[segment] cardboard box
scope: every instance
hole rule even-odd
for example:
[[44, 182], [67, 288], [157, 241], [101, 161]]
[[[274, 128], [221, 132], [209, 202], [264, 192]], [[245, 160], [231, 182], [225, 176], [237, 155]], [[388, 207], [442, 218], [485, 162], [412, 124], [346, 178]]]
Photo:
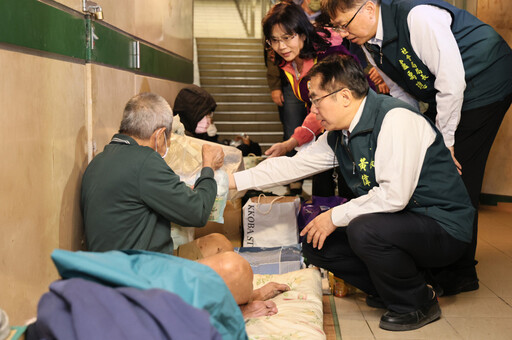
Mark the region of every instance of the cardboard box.
[[224, 235], [229, 240], [230, 240], [234, 247], [241, 247], [241, 225], [242, 221], [241, 202], [241, 198], [229, 201], [227, 201], [223, 216], [224, 218], [224, 224], [213, 222], [208, 222], [203, 228], [195, 228], [195, 239], [213, 233], [219, 233]]

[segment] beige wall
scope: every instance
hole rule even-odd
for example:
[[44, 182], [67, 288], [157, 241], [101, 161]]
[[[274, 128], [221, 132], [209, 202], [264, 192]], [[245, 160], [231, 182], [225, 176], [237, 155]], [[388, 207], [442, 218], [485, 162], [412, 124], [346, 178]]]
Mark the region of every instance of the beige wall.
[[[491, 151], [487, 164], [486, 169], [482, 192], [490, 194], [512, 196], [512, 153], [510, 149], [510, 142], [512, 139], [512, 109], [509, 110], [504, 119]], [[478, 18], [489, 24], [512, 46], [512, 21], [510, 18], [512, 11], [512, 2], [509, 0], [478, 0], [477, 13]]]
[[[102, 151], [104, 146], [118, 129], [124, 105], [130, 97], [140, 92], [152, 91], [161, 95], [172, 105], [177, 93], [185, 84], [147, 77], [103, 66], [71, 62], [65, 59], [26, 53], [26, 50], [0, 44], [0, 116], [0, 150], [2, 157], [0, 165], [0, 308], [6, 310], [12, 325], [19, 325], [36, 315], [37, 302], [52, 281], [58, 279], [58, 275], [49, 257], [54, 248], [77, 250], [82, 248], [82, 221], [79, 205], [80, 181], [88, 160], [88, 146], [95, 146], [95, 153]], [[192, 0], [116, 1], [101, 1], [106, 21], [142, 38], [192, 60]], [[81, 10], [81, 2], [77, 0], [60, 1], [76, 10]], [[170, 24], [171, 20], [182, 32]], [[177, 12], [186, 14], [180, 18]], [[139, 15], [134, 16], [136, 8]]]
[[79, 224], [77, 200], [77, 186], [81, 171], [85, 165], [85, 146], [83, 65], [64, 62], [0, 49], [0, 64], [3, 70], [0, 85], [1, 119], [0, 130], [2, 162], [0, 162], [0, 224], [1, 228], [0, 247], [0, 304], [16, 322], [33, 314], [36, 301], [49, 283], [56, 278], [56, 273], [49, 260], [50, 252], [61, 244], [70, 249], [77, 240], [76, 235]]

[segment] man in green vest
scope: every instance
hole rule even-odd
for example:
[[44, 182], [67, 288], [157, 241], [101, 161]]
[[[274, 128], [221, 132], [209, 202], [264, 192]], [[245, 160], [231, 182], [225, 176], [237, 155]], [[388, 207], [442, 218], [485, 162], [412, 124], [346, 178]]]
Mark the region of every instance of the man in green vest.
[[450, 264], [461, 256], [471, 241], [474, 211], [467, 192], [440, 133], [431, 122], [409, 105], [397, 99], [384, 95], [379, 95], [369, 88], [363, 70], [353, 58], [346, 56], [331, 56], [316, 65], [309, 73], [311, 79], [309, 84], [312, 110], [328, 133], [322, 135], [315, 143], [299, 152], [293, 157], [270, 158], [251, 169], [236, 173], [230, 179], [230, 186], [239, 190], [254, 188], [261, 190], [310, 176], [337, 166], [356, 198], [319, 215], [301, 231], [301, 236], [307, 235], [307, 241], [303, 242], [303, 253], [308, 262], [331, 271], [334, 275], [368, 293], [367, 302], [370, 306], [388, 309], [381, 317], [380, 327], [389, 330], [410, 330], [418, 328], [440, 317], [441, 313], [434, 290], [426, 284], [425, 270]]
[[[473, 205], [477, 210], [487, 158], [500, 125], [512, 101], [512, 51], [505, 41], [492, 28], [469, 13], [440, 0], [326, 0], [324, 4], [335, 30], [344, 38], [362, 46], [369, 60], [376, 68], [390, 88], [392, 96], [414, 103], [421, 101], [428, 104], [428, 109], [425, 113], [438, 127], [467, 188]], [[478, 217], [474, 219], [472, 245], [459, 261], [449, 267], [436, 270], [435, 277], [445, 296], [478, 289], [479, 285], [475, 265]]]

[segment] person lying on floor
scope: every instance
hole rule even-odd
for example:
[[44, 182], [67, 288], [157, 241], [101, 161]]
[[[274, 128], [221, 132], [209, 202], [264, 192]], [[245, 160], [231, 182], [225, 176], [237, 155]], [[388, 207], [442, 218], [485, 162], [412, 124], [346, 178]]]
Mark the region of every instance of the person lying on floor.
[[[164, 160], [169, 148], [173, 114], [169, 104], [161, 96], [151, 93], [142, 93], [131, 98], [125, 107], [119, 131], [101, 153], [94, 158], [87, 168], [82, 179], [81, 198], [81, 207], [88, 250], [98, 252], [113, 250], [138, 249], [173, 254], [174, 250], [170, 229], [171, 222], [184, 226], [202, 227], [206, 224], [215, 200], [217, 187], [213, 172], [223, 165], [224, 155], [220, 146], [204, 145], [202, 149], [202, 170], [192, 189], [182, 182]], [[245, 318], [276, 314], [277, 310], [275, 303], [267, 300], [290, 288], [286, 285], [271, 283], [257, 290], [252, 289], [253, 274], [249, 263], [239, 255], [233, 252], [233, 247], [227, 238], [219, 234], [211, 234], [179, 247], [175, 255], [197, 261], [211, 267], [222, 277], [240, 307]]]
[[434, 290], [428, 286], [423, 273], [425, 269], [444, 266], [454, 262], [463, 254], [471, 240], [475, 212], [461, 178], [440, 133], [433, 124], [411, 106], [395, 98], [377, 94], [369, 88], [361, 66], [351, 56], [328, 56], [311, 69], [309, 89], [313, 112], [327, 131], [311, 146], [290, 157], [271, 158], [251, 169], [233, 174], [230, 178], [230, 187], [240, 190], [255, 188], [259, 190], [293, 181], [339, 166], [341, 173], [356, 197], [349, 201], [319, 215], [303, 229], [300, 236], [308, 235], [303, 245], [304, 257], [312, 264], [324, 268], [370, 295], [366, 303], [388, 310], [381, 316], [380, 327], [389, 330], [410, 330], [419, 328], [439, 318], [441, 311]]

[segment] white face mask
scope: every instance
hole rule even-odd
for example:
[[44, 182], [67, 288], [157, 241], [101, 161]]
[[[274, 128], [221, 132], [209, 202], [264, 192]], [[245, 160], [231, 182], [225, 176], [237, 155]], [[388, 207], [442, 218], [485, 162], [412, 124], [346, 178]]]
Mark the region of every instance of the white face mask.
[[195, 131], [196, 134], [201, 134], [207, 132], [207, 130], [211, 124], [211, 117], [208, 116], [210, 115], [205, 115], [197, 124]]
[[[166, 137], [164, 132], [164, 142], [166, 146], [166, 150], [164, 154], [165, 155], [161, 155], [162, 158], [165, 158], [168, 153], [169, 149], [168, 145], [167, 147], [167, 142]], [[155, 150], [158, 154], [158, 147], [157, 143], [158, 139], [157, 137], [155, 140]]]
[[164, 158], [167, 156], [169, 149], [169, 147], [166, 147], [166, 150], [163, 156], [161, 157]]
[[208, 127], [206, 131], [209, 137], [214, 137], [217, 133], [217, 129], [214, 123], [211, 123]]

